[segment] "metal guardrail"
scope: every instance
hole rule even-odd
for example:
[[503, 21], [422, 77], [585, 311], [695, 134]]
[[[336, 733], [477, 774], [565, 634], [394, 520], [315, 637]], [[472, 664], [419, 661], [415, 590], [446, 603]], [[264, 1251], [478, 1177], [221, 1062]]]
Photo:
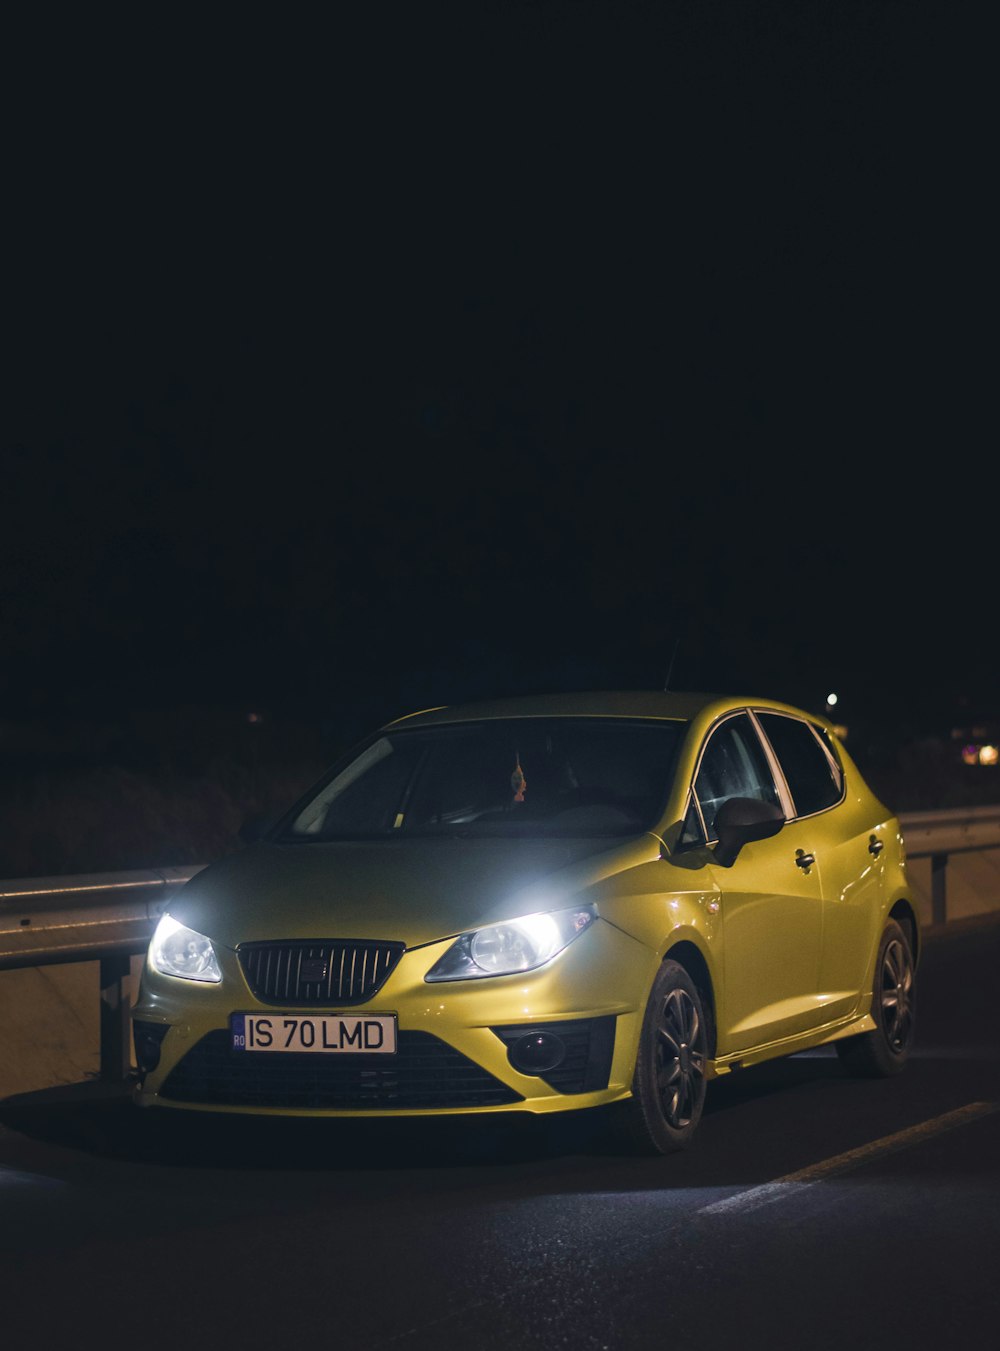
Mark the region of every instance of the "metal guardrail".
[[947, 923], [947, 890], [948, 860], [951, 855], [1000, 847], [1000, 804], [980, 807], [902, 813], [899, 817], [908, 859], [929, 858], [931, 862], [931, 902], [932, 924]]
[[171, 893], [206, 865], [0, 882], [0, 969], [87, 960], [108, 955], [129, 955], [143, 951]]
[[[122, 984], [130, 973], [130, 957], [145, 951], [156, 923], [176, 888], [197, 874], [206, 865], [0, 882], [0, 970], [62, 963], [98, 960], [100, 967], [101, 1015], [101, 1078], [118, 1081], [129, 1074], [129, 1003]], [[931, 858], [933, 923], [947, 921], [947, 866], [949, 855], [1000, 847], [1000, 810], [1000, 806], [900, 814], [900, 821], [909, 858]]]
[[130, 1071], [129, 1021], [130, 1009], [123, 982], [129, 977], [131, 956], [143, 953], [171, 894], [205, 866], [0, 882], [0, 969], [21, 968], [68, 962], [99, 961], [100, 1005], [100, 1078], [120, 1082]]

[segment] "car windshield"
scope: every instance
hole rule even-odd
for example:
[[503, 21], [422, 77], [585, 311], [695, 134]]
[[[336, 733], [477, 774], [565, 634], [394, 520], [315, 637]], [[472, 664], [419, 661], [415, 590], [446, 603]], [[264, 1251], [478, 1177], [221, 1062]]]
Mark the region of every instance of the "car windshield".
[[305, 806], [300, 806], [278, 835], [279, 839], [301, 841], [428, 836], [493, 837], [576, 837], [633, 835], [653, 826], [665, 802], [684, 723], [677, 721], [616, 720], [599, 718], [527, 718], [384, 731], [338, 765]]

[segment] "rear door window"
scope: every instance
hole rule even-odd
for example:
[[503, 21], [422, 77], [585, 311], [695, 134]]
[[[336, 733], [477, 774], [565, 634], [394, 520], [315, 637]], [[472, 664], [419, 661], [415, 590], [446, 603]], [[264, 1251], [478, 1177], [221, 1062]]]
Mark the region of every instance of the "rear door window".
[[833, 805], [840, 800], [842, 793], [841, 776], [811, 726], [803, 720], [780, 714], [759, 712], [757, 716], [780, 764], [793, 800], [796, 817], [812, 815]]
[[724, 802], [733, 797], [749, 798], [770, 803], [777, 806], [781, 805], [770, 767], [754, 726], [747, 714], [740, 714], [728, 719], [712, 733], [704, 752], [695, 782], [695, 792], [701, 808], [708, 838], [713, 841], [717, 836], [714, 826], [716, 814]]

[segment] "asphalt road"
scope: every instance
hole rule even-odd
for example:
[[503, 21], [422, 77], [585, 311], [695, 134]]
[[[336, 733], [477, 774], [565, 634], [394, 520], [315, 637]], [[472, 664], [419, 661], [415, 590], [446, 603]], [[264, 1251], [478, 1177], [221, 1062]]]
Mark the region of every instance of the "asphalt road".
[[1000, 1334], [1000, 914], [929, 932], [920, 974], [920, 1029], [915, 1056], [903, 1077], [890, 1081], [849, 1081], [832, 1053], [802, 1056], [743, 1072], [712, 1085], [697, 1143], [684, 1155], [652, 1160], [624, 1158], [608, 1144], [593, 1113], [550, 1123], [515, 1120], [287, 1124], [220, 1118], [188, 1118], [160, 1127], [93, 1083], [0, 1102], [0, 1342], [8, 1351], [61, 1341], [72, 1348], [127, 1338], [144, 1347], [202, 1346], [225, 1339], [243, 1347], [489, 1348], [950, 1347]]

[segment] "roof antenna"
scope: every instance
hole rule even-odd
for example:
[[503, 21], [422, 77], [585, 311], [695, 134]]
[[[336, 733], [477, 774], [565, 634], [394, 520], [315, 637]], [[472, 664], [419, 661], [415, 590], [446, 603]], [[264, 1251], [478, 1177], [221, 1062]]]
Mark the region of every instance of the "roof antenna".
[[663, 688], [664, 693], [668, 691], [671, 677], [681, 640], [680, 634], [675, 641], [672, 655]]

